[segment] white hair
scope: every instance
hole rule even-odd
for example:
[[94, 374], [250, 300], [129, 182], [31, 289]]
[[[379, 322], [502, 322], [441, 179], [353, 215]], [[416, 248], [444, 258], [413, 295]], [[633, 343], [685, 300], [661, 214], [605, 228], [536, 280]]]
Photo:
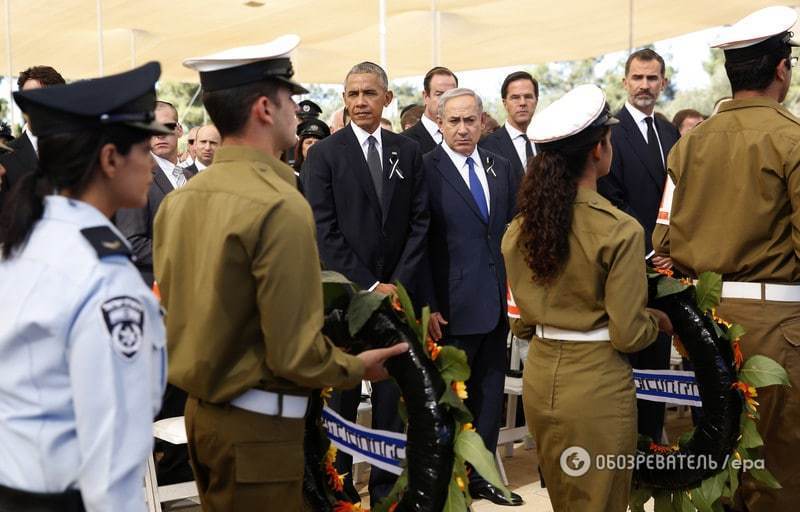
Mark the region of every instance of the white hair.
[[437, 113], [440, 119], [444, 119], [444, 111], [446, 103], [453, 98], [464, 96], [470, 96], [475, 99], [478, 109], [479, 114], [483, 112], [483, 105], [480, 96], [473, 90], [466, 88], [455, 88], [447, 91], [440, 97], [438, 105], [438, 111]]

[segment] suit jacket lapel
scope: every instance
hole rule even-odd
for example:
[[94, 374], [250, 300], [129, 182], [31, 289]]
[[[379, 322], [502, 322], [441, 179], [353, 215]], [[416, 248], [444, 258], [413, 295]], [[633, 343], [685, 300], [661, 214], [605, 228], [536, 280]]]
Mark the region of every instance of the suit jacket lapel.
[[644, 164], [648, 174], [654, 181], [660, 189], [664, 186], [664, 173], [655, 167], [655, 162], [652, 162], [646, 142], [634, 119], [628, 111], [626, 106], [620, 110], [619, 117], [620, 121], [626, 132], [626, 135], [634, 152]]
[[506, 128], [504, 124], [499, 130], [502, 130], [502, 135], [501, 139], [506, 148], [505, 150], [507, 154], [511, 155], [518, 160], [517, 151], [511, 138], [511, 137]]
[[343, 129], [346, 130], [345, 139], [343, 145], [345, 146], [344, 151], [356, 180], [368, 198], [378, 219], [382, 220], [382, 207], [375, 190], [367, 163], [357, 139], [351, 127], [347, 126]]
[[449, 183], [469, 206], [477, 217], [483, 222], [485, 222], [481, 213], [468, 187], [450, 158], [443, 148], [440, 146], [435, 149], [437, 162], [436, 168], [447, 182]]
[[160, 166], [156, 163], [153, 168], [154, 182], [158, 188], [162, 191], [163, 195], [165, 195], [174, 190], [174, 188], [171, 182], [164, 173]]
[[489, 225], [491, 225], [498, 209], [497, 203], [499, 194], [498, 188], [499, 184], [496, 175], [496, 171], [492, 170], [494, 165], [494, 159], [483, 152], [479, 148], [478, 152], [484, 169], [487, 181], [489, 193], [489, 198], [488, 198], [490, 206], [489, 211]]

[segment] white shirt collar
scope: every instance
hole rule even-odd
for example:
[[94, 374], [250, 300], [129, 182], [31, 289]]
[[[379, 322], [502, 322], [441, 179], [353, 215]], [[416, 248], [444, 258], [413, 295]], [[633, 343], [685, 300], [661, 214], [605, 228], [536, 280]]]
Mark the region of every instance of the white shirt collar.
[[514, 127], [507, 121], [506, 121], [504, 125], [512, 141], [517, 140], [520, 136], [524, 135], [527, 140], [527, 134], [522, 132]]
[[378, 128], [372, 133], [369, 133], [358, 126], [353, 122], [349, 122], [350, 125], [359, 143], [362, 148], [367, 144], [367, 140], [370, 136], [374, 136], [377, 142], [379, 150], [382, 144], [381, 133], [381, 128], [379, 124]]
[[625, 106], [631, 115], [634, 120], [637, 124], [645, 124], [645, 118], [649, 117], [654, 119], [653, 115], [648, 116], [640, 110], [631, 104], [626, 100]]
[[36, 153], [38, 154], [38, 137], [32, 134], [30, 130], [28, 125], [26, 124], [23, 128], [23, 133], [25, 133], [29, 139]]
[[[455, 151], [445, 143], [441, 144], [441, 145], [452, 161], [456, 168], [460, 170], [466, 166], [467, 158], [469, 157]], [[478, 152], [477, 144], [472, 153], [469, 155], [475, 163], [476, 169], [482, 169], [483, 165]]]
[[[192, 163], [196, 166], [196, 167], [198, 171], [202, 171], [208, 167], [202, 163], [198, 158], [197, 160]], [[187, 165], [183, 168], [187, 168], [192, 165], [191, 163]]]
[[180, 169], [179, 166], [151, 152], [153, 158], [157, 164], [164, 174], [168, 179], [174, 188], [177, 188], [177, 178], [173, 174], [173, 169], [177, 168]]
[[442, 142], [442, 135], [439, 128], [438, 124], [434, 121], [430, 119], [423, 113], [421, 120], [423, 126], [428, 132], [436, 143], [438, 144]]

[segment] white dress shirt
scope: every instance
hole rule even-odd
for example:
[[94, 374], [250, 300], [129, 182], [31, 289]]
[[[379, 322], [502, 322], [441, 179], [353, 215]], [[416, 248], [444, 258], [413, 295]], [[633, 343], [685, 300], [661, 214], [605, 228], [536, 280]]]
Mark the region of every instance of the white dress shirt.
[[161, 170], [169, 180], [172, 185], [175, 189], [179, 188], [176, 176], [173, 175], [173, 169], [178, 168], [182, 171], [183, 169], [179, 166], [163, 158], [151, 153], [151, 154]]
[[369, 133], [356, 125], [355, 123], [351, 122], [350, 125], [358, 141], [364, 155], [365, 161], [367, 161], [369, 145], [368, 138], [372, 135], [376, 140], [376, 148], [381, 159], [381, 166], [383, 161], [382, 147], [381, 128], [379, 124], [378, 128], [372, 133]]
[[[197, 160], [192, 163], [196, 166], [198, 172], [206, 169], [208, 167], [202, 163], [198, 158]], [[189, 164], [183, 168], [188, 168], [193, 164]]]
[[646, 118], [650, 117], [653, 121], [653, 128], [655, 132], [660, 151], [662, 162], [664, 165], [664, 156], [663, 147], [659, 138], [654, 116], [652, 115], [648, 116], [638, 109], [626, 101], [625, 107], [633, 118], [643, 137], [645, 143], [649, 143], [648, 139]]
[[436, 144], [442, 144], [443, 136], [437, 123], [427, 117], [427, 115], [423, 113], [421, 120], [423, 126], [428, 132], [434, 140]]
[[[507, 121], [504, 126], [508, 133], [515, 148], [523, 167], [525, 167], [527, 163], [526, 146], [526, 142], [529, 142], [530, 140], [527, 134], [520, 131], [514, 127]], [[531, 143], [532, 151], [533, 151], [532, 156], [536, 154], [535, 146]]]
[[23, 133], [25, 133], [28, 137], [34, 149], [38, 156], [38, 137], [32, 134], [27, 124], [23, 127]]
[[[487, 213], [490, 213], [490, 206], [491, 202], [486, 172], [476, 146], [472, 153], [469, 157], [473, 158], [474, 164], [475, 172], [483, 189], [487, 208]], [[466, 161], [468, 157], [451, 149], [447, 144], [442, 144], [442, 146], [461, 176], [470, 191], [469, 167]]]

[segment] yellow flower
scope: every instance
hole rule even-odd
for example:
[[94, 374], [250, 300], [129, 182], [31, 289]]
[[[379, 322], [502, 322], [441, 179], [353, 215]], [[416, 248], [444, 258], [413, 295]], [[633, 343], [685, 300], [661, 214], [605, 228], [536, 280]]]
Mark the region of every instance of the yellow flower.
[[332, 396], [333, 388], [331, 387], [326, 387], [328, 388], [323, 388], [321, 391], [321, 396], [322, 398], [327, 400], [328, 399]]
[[463, 480], [460, 476], [456, 476], [456, 482], [459, 488], [462, 492], [465, 490], [465, 484]]
[[463, 381], [453, 381], [452, 386], [453, 391], [455, 392], [460, 399], [464, 400], [468, 398], [466, 386]]
[[470, 422], [468, 422], [464, 424], [462, 428], [462, 431], [475, 431], [475, 429], [472, 423]]
[[336, 446], [331, 443], [327, 451], [325, 458], [325, 462], [333, 463], [335, 461], [337, 454], [337, 450]]

